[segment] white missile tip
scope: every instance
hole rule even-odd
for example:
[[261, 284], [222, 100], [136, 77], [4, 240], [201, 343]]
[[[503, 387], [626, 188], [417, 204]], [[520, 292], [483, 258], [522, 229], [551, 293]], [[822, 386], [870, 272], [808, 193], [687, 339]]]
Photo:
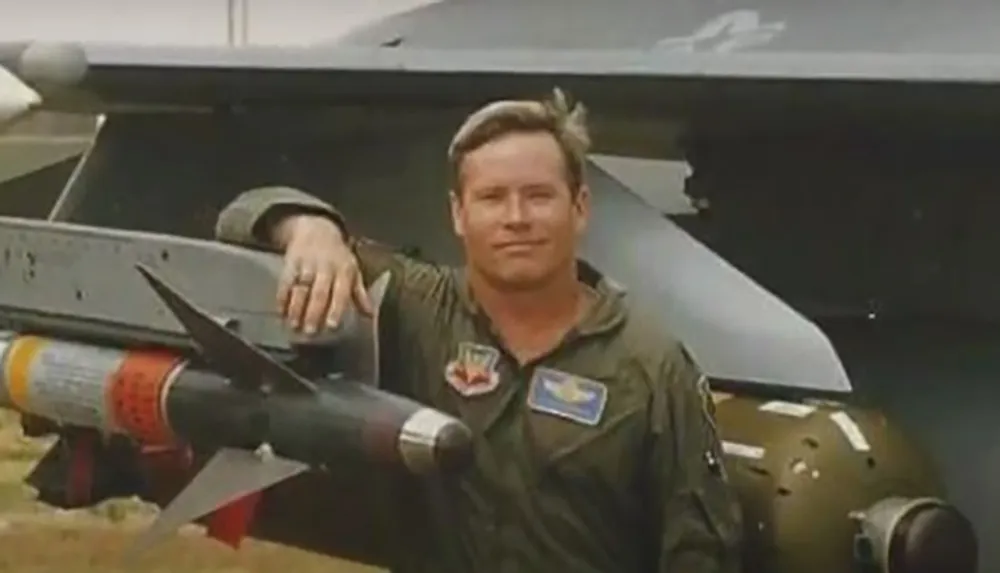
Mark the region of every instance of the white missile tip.
[[42, 100], [40, 95], [3, 66], [0, 66], [0, 123], [7, 123], [14, 120], [27, 113], [40, 104]]
[[432, 470], [436, 466], [435, 445], [440, 434], [453, 420], [437, 410], [429, 408], [422, 408], [413, 414], [406, 420], [401, 428], [398, 440], [398, 448], [405, 465], [412, 471], [418, 474], [422, 474]]

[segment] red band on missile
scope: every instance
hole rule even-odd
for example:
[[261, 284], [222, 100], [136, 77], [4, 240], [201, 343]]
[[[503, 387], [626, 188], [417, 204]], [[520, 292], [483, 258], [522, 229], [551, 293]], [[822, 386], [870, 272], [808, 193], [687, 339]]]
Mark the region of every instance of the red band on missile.
[[128, 353], [112, 380], [108, 390], [108, 400], [111, 412], [116, 424], [124, 432], [140, 442], [147, 444], [171, 444], [175, 439], [162, 410], [162, 395], [169, 378], [181, 361], [178, 356], [162, 352], [150, 351], [135, 351]]
[[263, 492], [257, 491], [244, 496], [217, 509], [208, 517], [206, 531], [208, 537], [215, 539], [237, 550], [249, 531], [255, 512], [256, 508], [260, 501]]
[[66, 497], [71, 507], [86, 505], [90, 503], [92, 494], [94, 471], [94, 460], [97, 438], [97, 433], [88, 431], [72, 437], [69, 442], [71, 445], [69, 474]]
[[183, 488], [190, 482], [195, 470], [193, 454], [189, 447], [184, 446], [144, 445], [140, 447], [139, 465], [148, 489], [147, 493], [155, 503], [165, 504], [176, 497]]

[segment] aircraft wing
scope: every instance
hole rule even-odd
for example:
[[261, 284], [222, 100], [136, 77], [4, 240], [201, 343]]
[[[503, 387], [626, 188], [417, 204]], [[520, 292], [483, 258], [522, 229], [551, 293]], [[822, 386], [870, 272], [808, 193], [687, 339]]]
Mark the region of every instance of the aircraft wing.
[[689, 120], [700, 115], [744, 109], [757, 115], [775, 112], [771, 120], [794, 116], [795, 111], [862, 113], [875, 116], [929, 109], [941, 112], [939, 93], [948, 90], [950, 116], [975, 110], [996, 110], [1000, 105], [994, 92], [1000, 85], [1000, 54], [832, 53], [812, 51], [701, 53], [652, 49], [452, 49], [401, 47], [359, 47], [344, 45], [307, 47], [170, 47], [134, 45], [17, 43], [0, 45], [0, 64], [42, 93], [47, 108], [98, 111], [252, 104], [327, 104], [361, 102], [370, 105], [402, 103], [435, 107], [467, 106], [500, 96], [547, 92], [557, 84], [601, 113], [663, 114]]

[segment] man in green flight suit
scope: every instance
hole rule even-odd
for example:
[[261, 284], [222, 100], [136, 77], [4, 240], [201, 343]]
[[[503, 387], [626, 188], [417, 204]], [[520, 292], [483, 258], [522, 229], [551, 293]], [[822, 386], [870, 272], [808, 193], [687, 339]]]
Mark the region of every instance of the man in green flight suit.
[[724, 470], [706, 382], [679, 343], [628, 307], [624, 293], [577, 257], [578, 243], [588, 223], [590, 197], [583, 174], [589, 142], [582, 105], [571, 107], [558, 89], [550, 101], [496, 101], [470, 116], [456, 134], [448, 153], [453, 179], [450, 203], [455, 233], [463, 243], [467, 264], [460, 270], [414, 261], [353, 233], [338, 210], [314, 197], [290, 188], [260, 188], [244, 193], [222, 211], [216, 228], [219, 240], [284, 251], [286, 266], [277, 297], [282, 311], [293, 326], [308, 332], [335, 325], [349, 303], [371, 313], [364, 286], [388, 269], [393, 277], [379, 313], [383, 386], [459, 417], [473, 430], [476, 451], [472, 469], [425, 507], [424, 521], [409, 529], [409, 549], [394, 570], [458, 573], [495, 571], [600, 573], [621, 572], [707, 573], [739, 571], [740, 513]]

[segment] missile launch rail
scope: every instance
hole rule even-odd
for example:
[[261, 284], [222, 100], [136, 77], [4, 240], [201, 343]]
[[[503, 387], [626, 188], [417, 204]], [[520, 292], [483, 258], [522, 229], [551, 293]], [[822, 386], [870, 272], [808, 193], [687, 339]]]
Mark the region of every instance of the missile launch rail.
[[297, 344], [332, 347], [342, 340], [341, 333], [355, 329], [359, 316], [350, 309], [340, 329], [307, 339], [290, 330], [275, 311], [275, 291], [281, 264], [279, 255], [208, 241], [161, 234], [101, 228], [67, 223], [0, 217], [0, 329], [19, 332], [52, 333], [84, 339], [111, 340], [132, 345], [139, 341], [175, 349], [194, 350], [190, 336], [157, 297], [135, 266], [138, 262], [166, 276], [181, 291], [193, 297], [204, 309], [265, 351], [288, 357]]

